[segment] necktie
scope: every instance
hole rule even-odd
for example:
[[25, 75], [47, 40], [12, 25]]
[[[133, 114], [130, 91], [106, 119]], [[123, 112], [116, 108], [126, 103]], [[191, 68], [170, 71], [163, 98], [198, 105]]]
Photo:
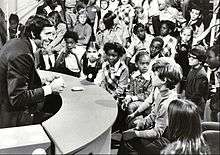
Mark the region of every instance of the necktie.
[[214, 75], [215, 71], [211, 71], [210, 78], [210, 83], [211, 85], [215, 85], [215, 73]]

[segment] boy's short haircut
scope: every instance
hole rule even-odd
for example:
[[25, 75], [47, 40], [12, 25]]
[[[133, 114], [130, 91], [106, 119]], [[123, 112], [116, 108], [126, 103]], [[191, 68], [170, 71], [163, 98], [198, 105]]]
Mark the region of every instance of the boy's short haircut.
[[65, 41], [67, 38], [71, 38], [74, 39], [74, 40], [77, 44], [78, 40], [78, 34], [76, 32], [72, 31], [66, 31], [66, 34], [65, 32], [64, 37]]
[[141, 51], [136, 55], [135, 60], [136, 65], [137, 64], [141, 57], [146, 56], [150, 58], [149, 54], [145, 51]]
[[193, 48], [192, 51], [191, 49], [189, 53], [194, 56], [196, 56], [196, 57], [203, 65], [206, 61], [206, 57], [207, 59], [206, 54], [205, 50], [204, 50], [200, 48]]
[[213, 51], [215, 54], [215, 56], [220, 56], [220, 45], [215, 45], [210, 47], [206, 50], [209, 51]]
[[114, 50], [117, 54], [118, 52], [119, 57], [122, 57], [126, 52], [122, 45], [116, 42], [111, 43], [113, 42], [107, 42], [106, 44], [105, 42], [104, 49], [105, 52], [108, 56], [108, 51], [110, 50]]
[[154, 72], [156, 71], [160, 74], [158, 75], [161, 80], [165, 80], [166, 77], [166, 87], [170, 89], [174, 89], [176, 85], [180, 82], [183, 76], [182, 74], [182, 70], [179, 64], [177, 64], [173, 58], [165, 57], [160, 57], [162, 58], [158, 58], [154, 64], [152, 66], [152, 71]]
[[154, 37], [152, 41], [151, 40], [151, 44], [154, 42], [160, 42], [163, 48], [164, 45], [164, 42], [162, 38], [160, 37]]
[[18, 15], [14, 14], [11, 14], [9, 18], [9, 22], [12, 20], [17, 21], [15, 22], [19, 23], [19, 19]]

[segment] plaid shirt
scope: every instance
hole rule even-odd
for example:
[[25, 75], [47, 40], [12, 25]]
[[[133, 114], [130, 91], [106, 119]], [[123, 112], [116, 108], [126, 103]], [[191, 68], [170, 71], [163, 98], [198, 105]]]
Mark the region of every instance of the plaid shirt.
[[101, 83], [101, 86], [105, 88], [109, 93], [113, 94], [114, 97], [120, 96], [124, 94], [126, 87], [127, 89], [129, 74], [128, 69], [124, 62], [120, 60], [113, 66], [112, 68], [108, 62], [104, 62], [103, 65], [102, 71], [103, 77], [103, 79]]
[[129, 84], [129, 88], [127, 94], [128, 96], [129, 94], [132, 98], [133, 99], [140, 101], [143, 101], [148, 97], [152, 90], [151, 79], [149, 74], [151, 73], [148, 72], [144, 74], [141, 74], [140, 71], [136, 71], [131, 77], [131, 80]]

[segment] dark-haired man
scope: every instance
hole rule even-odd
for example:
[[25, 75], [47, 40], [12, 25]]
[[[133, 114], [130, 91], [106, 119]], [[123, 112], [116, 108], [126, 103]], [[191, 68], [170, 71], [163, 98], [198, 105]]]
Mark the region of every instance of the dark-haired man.
[[23, 37], [18, 39], [13, 39], [9, 41], [1, 48], [0, 55], [0, 128], [11, 127], [26, 125], [32, 124], [36, 114], [44, 107], [45, 96], [53, 93], [59, 93], [63, 91], [64, 87], [64, 80], [60, 77], [50, 77], [50, 79], [46, 79], [49, 84], [44, 86], [42, 86], [41, 80], [35, 68], [34, 61], [34, 54], [39, 46], [44, 42], [51, 42], [53, 38], [53, 34], [55, 30], [54, 26], [51, 23], [48, 19], [36, 16], [30, 18], [26, 24], [26, 28]]

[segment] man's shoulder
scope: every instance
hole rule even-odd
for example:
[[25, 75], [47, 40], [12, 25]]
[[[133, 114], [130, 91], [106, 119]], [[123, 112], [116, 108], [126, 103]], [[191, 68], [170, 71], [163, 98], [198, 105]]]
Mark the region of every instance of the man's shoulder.
[[4, 47], [3, 49], [2, 47], [2, 52], [5, 52], [8, 56], [9, 57], [13, 58], [18, 56], [19, 55], [26, 54], [30, 53], [31, 45], [28, 40], [24, 39], [17, 38], [13, 39], [12, 39], [8, 41]]

